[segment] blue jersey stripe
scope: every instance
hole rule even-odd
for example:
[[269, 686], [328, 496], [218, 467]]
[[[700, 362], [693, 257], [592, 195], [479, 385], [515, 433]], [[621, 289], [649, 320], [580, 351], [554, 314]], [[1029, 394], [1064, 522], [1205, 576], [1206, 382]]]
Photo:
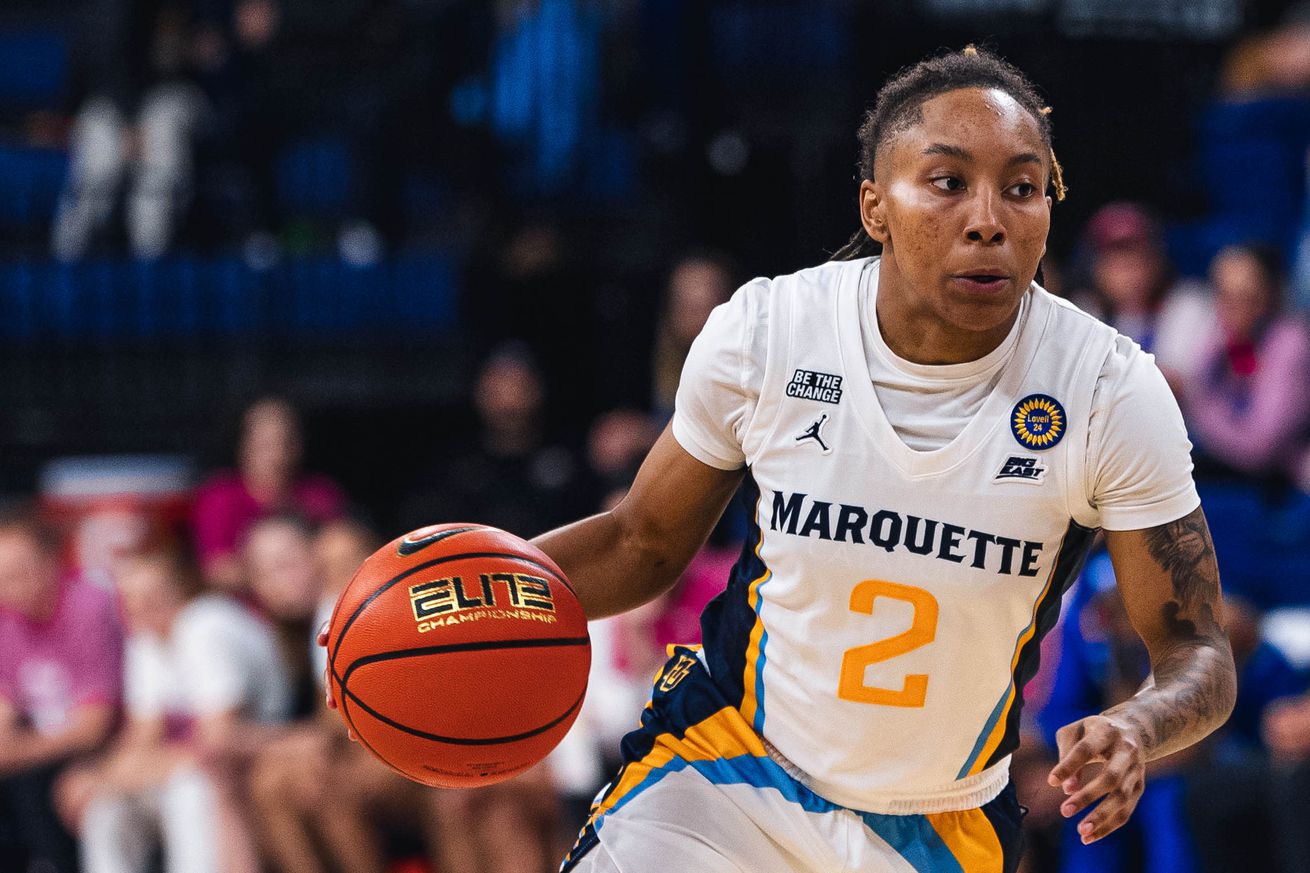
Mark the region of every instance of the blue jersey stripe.
[[908, 862], [919, 873], [964, 873], [961, 865], [924, 815], [888, 815], [869, 813], [861, 813], [864, 823]]
[[957, 775], [956, 779], [962, 779], [969, 775], [971, 769], [981, 753], [988, 739], [991, 735], [1009, 698], [1013, 685], [1012, 681], [999, 698], [986, 723], [979, 735], [969, 756]]
[[755, 611], [762, 628], [762, 634], [759, 646], [759, 652], [756, 663], [755, 678], [755, 691], [756, 709], [753, 721], [753, 730], [762, 737], [765, 717], [765, 695], [764, 670], [767, 659], [766, 650], [769, 634], [763, 624], [762, 609], [764, 602], [762, 595], [762, 588], [772, 579], [772, 572], [768, 571], [756, 590], [756, 606]]

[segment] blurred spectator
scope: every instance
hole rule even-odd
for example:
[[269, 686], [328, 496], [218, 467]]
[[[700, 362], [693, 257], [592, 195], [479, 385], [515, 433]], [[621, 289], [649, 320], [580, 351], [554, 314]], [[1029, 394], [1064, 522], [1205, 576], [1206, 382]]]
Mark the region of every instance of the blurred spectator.
[[525, 348], [514, 343], [498, 348], [481, 368], [475, 384], [473, 400], [479, 426], [476, 447], [467, 453], [435, 464], [415, 476], [415, 484], [402, 502], [401, 519], [408, 530], [439, 522], [467, 521], [491, 525], [527, 538], [578, 518], [585, 511], [580, 464], [567, 448], [547, 443], [544, 415], [546, 396], [541, 374]]
[[1301, 479], [1302, 486], [1310, 489], [1310, 455], [1306, 429], [1310, 422], [1310, 334], [1299, 317], [1282, 313], [1283, 275], [1278, 252], [1262, 245], [1229, 246], [1218, 254], [1210, 267], [1218, 315], [1216, 327], [1198, 343], [1201, 366], [1194, 381], [1184, 384], [1183, 404], [1190, 431], [1199, 451], [1198, 475], [1231, 475]]
[[76, 527], [69, 535], [72, 562], [83, 577], [104, 588], [113, 588], [113, 568], [122, 556], [140, 550], [155, 533], [152, 517], [143, 507], [131, 503], [106, 506], [91, 510], [78, 519]]
[[105, 590], [59, 572], [57, 540], [29, 508], [9, 508], [0, 514], [0, 869], [7, 873], [41, 869], [72, 873], [78, 868], [74, 844], [56, 817], [50, 790], [59, 771], [72, 761], [96, 750], [108, 737], [114, 725], [120, 699], [121, 638], [112, 597]]
[[659, 436], [659, 427], [649, 415], [632, 409], [617, 409], [601, 414], [592, 424], [587, 436], [587, 454], [588, 468], [600, 497], [616, 489], [626, 489], [631, 483], [639, 466]]
[[706, 606], [725, 589], [741, 550], [740, 541], [734, 541], [722, 521], [709, 540], [697, 553], [667, 596], [664, 607], [654, 623], [655, 642], [661, 651], [672, 645], [699, 645], [701, 641], [700, 617]]
[[1229, 54], [1221, 74], [1220, 91], [1228, 97], [1246, 99], [1274, 94], [1303, 92], [1310, 88], [1310, 5], [1303, 2], [1293, 5], [1281, 26], [1271, 31], [1253, 34], [1239, 42]]
[[166, 873], [203, 873], [249, 869], [250, 841], [233, 792], [233, 775], [275, 732], [274, 725], [286, 718], [291, 694], [272, 629], [247, 608], [224, 594], [205, 593], [199, 573], [178, 551], [155, 551], [125, 559], [117, 574], [123, 609], [130, 631], [125, 678], [128, 724], [114, 750], [100, 765], [71, 775], [61, 791], [70, 816], [80, 821], [86, 873], [135, 873], [146, 868], [158, 842], [162, 844]]
[[656, 328], [652, 378], [652, 407], [659, 417], [666, 419], [671, 416], [682, 368], [693, 341], [699, 334], [712, 310], [729, 299], [735, 289], [734, 269], [724, 256], [709, 251], [687, 254], [673, 267], [665, 290], [663, 307]]
[[[314, 705], [309, 716], [261, 749], [250, 770], [250, 798], [264, 854], [272, 868], [280, 873], [319, 873], [330, 868], [345, 873], [384, 873], [387, 860], [386, 833], [401, 824], [426, 834], [435, 854], [433, 794], [388, 769], [359, 744], [348, 741], [340, 716], [323, 706], [325, 650], [311, 642], [312, 632], [296, 641], [303, 650], [313, 646]], [[326, 524], [313, 540], [311, 555], [300, 537], [283, 552], [323, 581], [323, 596], [317, 601], [315, 626], [323, 623], [358, 567], [377, 545], [376, 536], [356, 522], [340, 520]], [[276, 546], [298, 530], [266, 521], [253, 530], [247, 550], [266, 572], [277, 573]]]
[[297, 515], [283, 514], [266, 517], [254, 523], [243, 540], [242, 553], [252, 606], [261, 612], [273, 628], [279, 644], [280, 659], [293, 688], [292, 714], [298, 717], [312, 713], [320, 696], [316, 677], [312, 674], [310, 650], [316, 631], [314, 623], [324, 591], [322, 569], [315, 554], [315, 535], [307, 521]]
[[[1296, 249], [1292, 280], [1293, 291], [1292, 295], [1293, 307], [1299, 312], [1310, 313], [1310, 196], [1306, 196]], [[1305, 157], [1305, 168], [1306, 190], [1310, 193], [1310, 150], [1307, 150]]]
[[1310, 693], [1273, 707], [1264, 719], [1264, 735], [1273, 759], [1271, 796], [1264, 809], [1274, 822], [1283, 870], [1299, 873], [1310, 871], [1310, 828], [1305, 825], [1310, 819]]
[[[1149, 658], [1144, 645], [1132, 628], [1118, 591], [1108, 554], [1100, 550], [1089, 561], [1074, 590], [1062, 628], [1061, 655], [1050, 697], [1037, 719], [1049, 748], [1056, 748], [1055, 734], [1061, 727], [1121, 702], [1134, 694], [1149, 674]], [[1141, 868], [1156, 873], [1193, 873], [1197, 868], [1196, 854], [1183, 814], [1183, 781], [1179, 768], [1194, 752], [1189, 750], [1149, 764], [1145, 790], [1130, 821], [1108, 837], [1084, 846], [1075, 828], [1090, 809], [1062, 823], [1060, 870], [1064, 873], [1102, 873], [1134, 869], [1134, 855], [1140, 850]]]
[[71, 166], [52, 229], [52, 250], [59, 259], [80, 259], [110, 221], [124, 177], [129, 175], [126, 199], [126, 225], [132, 252], [142, 258], [156, 258], [169, 249], [190, 196], [193, 163], [192, 138], [204, 107], [203, 97], [191, 77], [192, 40], [195, 36], [191, 3], [156, 0], [103, 0], [97, 3], [93, 39], [100, 47], [92, 73], [95, 90], [78, 111], [71, 138]]
[[[1238, 695], [1234, 711], [1225, 726], [1205, 743], [1206, 762], [1187, 773], [1187, 809], [1204, 873], [1238, 873], [1249, 870], [1306, 871], [1310, 867], [1292, 861], [1297, 832], [1305, 829], [1310, 803], [1288, 802], [1281, 795], [1295, 793], [1295, 779], [1289, 779], [1281, 764], [1270, 767], [1270, 751], [1294, 763], [1298, 758], [1295, 747], [1280, 746], [1278, 732], [1285, 714], [1295, 712], [1306, 683], [1275, 647], [1259, 638], [1259, 612], [1240, 598], [1225, 594], [1225, 621], [1239, 671]], [[1268, 747], [1261, 732], [1273, 726]], [[1303, 741], [1292, 730], [1293, 744]], [[1305, 731], [1306, 742], [1310, 742], [1310, 730]]]
[[[564, 232], [561, 221], [531, 220], [509, 226], [483, 240], [469, 268], [465, 312], [476, 335], [491, 345], [511, 340], [527, 352], [551, 401], [545, 424], [571, 426], [588, 420], [604, 397], [611, 375], [582, 368], [603, 369], [610, 361], [597, 358], [598, 329], [593, 314], [599, 303], [595, 260], [584, 256], [579, 241]], [[579, 378], [585, 373], [587, 389], [579, 390]]]
[[559, 800], [548, 764], [542, 763], [507, 781], [476, 789], [444, 789], [431, 795], [431, 813], [440, 843], [439, 873], [551, 873], [569, 845], [560, 839], [559, 826], [561, 818]]
[[249, 527], [261, 517], [284, 512], [297, 513], [317, 524], [341, 516], [345, 500], [339, 488], [326, 476], [301, 473], [302, 439], [299, 419], [293, 407], [282, 399], [266, 398], [255, 403], [244, 412], [235, 470], [217, 473], [198, 490], [192, 515], [197, 549], [208, 582], [221, 590], [238, 593], [246, 586], [236, 551]]
[[[341, 518], [323, 524], [316, 534], [313, 546], [314, 556], [322, 578], [322, 594], [318, 602], [313, 622], [315, 639], [319, 630], [326, 628], [337, 600], [363, 562], [380, 544], [377, 534], [361, 521], [353, 518]], [[310, 640], [311, 669], [315, 677], [321, 680], [327, 665], [326, 649]]]
[[1090, 219], [1084, 235], [1085, 257], [1080, 284], [1075, 283], [1072, 299], [1081, 308], [1109, 324], [1156, 356], [1156, 361], [1172, 384], [1190, 377], [1198, 368], [1195, 339], [1209, 328], [1214, 316], [1201, 289], [1178, 283], [1172, 271], [1158, 222], [1142, 207], [1126, 201], [1105, 205]]
[[[405, 161], [399, 152], [409, 140], [400, 112], [411, 91], [412, 67], [419, 54], [400, 50], [407, 35], [404, 3], [387, 0], [235, 0], [233, 4], [231, 65], [217, 99], [227, 137], [221, 148], [249, 173], [248, 215], [241, 221], [249, 255], [253, 247], [276, 246], [278, 235], [296, 230], [288, 226], [292, 219], [328, 218], [334, 225], [340, 255], [354, 263], [370, 262], [380, 257], [385, 236], [396, 242], [403, 211], [399, 198]], [[334, 172], [316, 179], [319, 187], [338, 186], [342, 191], [299, 192], [324, 202], [296, 203], [297, 194], [286, 190], [280, 165], [291, 147], [314, 141], [342, 154], [342, 164]]]
[[[1238, 701], [1228, 724], [1203, 744], [1149, 764], [1145, 791], [1132, 819], [1118, 832], [1089, 846], [1080, 845], [1075, 828], [1081, 816], [1063, 822], [1061, 871], [1109, 871], [1134, 869], [1133, 857], [1140, 854], [1142, 869], [1161, 873], [1203, 870], [1217, 872], [1279, 869], [1269, 857], [1274, 838], [1269, 825], [1293, 820], [1281, 813], [1271, 818], [1266, 804], [1275, 796], [1261, 787], [1266, 769], [1260, 734], [1260, 723], [1306, 684], [1275, 648], [1259, 640], [1256, 610], [1238, 598], [1229, 598], [1225, 620], [1238, 668]], [[1054, 733], [1062, 726], [1133, 695], [1147, 675], [1149, 661], [1144, 646], [1130, 625], [1107, 552], [1101, 549], [1092, 556], [1071, 595], [1061, 629], [1062, 643], [1054, 686], [1037, 719], [1052, 749]], [[1051, 804], [1035, 812], [1046, 817], [1064, 798], [1045, 798], [1039, 788], [1024, 802]]]

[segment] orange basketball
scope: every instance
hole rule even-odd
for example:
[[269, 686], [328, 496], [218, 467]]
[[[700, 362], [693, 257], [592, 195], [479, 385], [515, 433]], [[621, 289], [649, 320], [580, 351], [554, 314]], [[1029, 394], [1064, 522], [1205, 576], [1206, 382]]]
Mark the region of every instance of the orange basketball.
[[416, 781], [439, 787], [480, 786], [510, 778], [541, 760], [569, 730], [583, 702], [590, 663], [590, 647], [585, 616], [563, 573], [538, 547], [502, 530], [475, 524], [442, 524], [416, 530], [384, 546], [363, 563], [335, 606], [328, 635], [329, 685], [340, 712], [365, 747], [395, 770]]

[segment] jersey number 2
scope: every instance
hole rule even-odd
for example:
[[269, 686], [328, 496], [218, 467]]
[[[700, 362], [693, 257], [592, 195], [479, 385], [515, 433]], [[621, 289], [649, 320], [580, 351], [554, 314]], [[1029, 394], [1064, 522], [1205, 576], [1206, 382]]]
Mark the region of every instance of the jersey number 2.
[[869, 665], [882, 662], [906, 653], [932, 642], [936, 635], [939, 607], [934, 595], [924, 589], [882, 580], [867, 580], [857, 584], [851, 594], [850, 610], [872, 616], [875, 601], [880, 597], [908, 602], [913, 608], [913, 620], [907, 630], [894, 636], [866, 645], [851, 648], [844, 653], [838, 695], [842, 699], [861, 703], [905, 707], [922, 707], [925, 703], [928, 678], [926, 674], [906, 675], [902, 689], [890, 689], [865, 685], [865, 671]]

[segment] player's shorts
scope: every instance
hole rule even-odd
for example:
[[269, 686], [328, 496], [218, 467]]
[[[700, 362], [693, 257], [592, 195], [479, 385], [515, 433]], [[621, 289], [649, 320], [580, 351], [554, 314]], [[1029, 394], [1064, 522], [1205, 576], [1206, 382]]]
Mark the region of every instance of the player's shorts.
[[767, 753], [763, 741], [716, 686], [693, 650], [678, 646], [656, 679], [653, 697], [643, 713], [641, 727], [623, 739], [623, 766], [614, 781], [599, 793], [587, 823], [561, 868], [561, 873], [913, 873], [1010, 873], [1017, 869], [1021, 847], [1021, 811], [1012, 784], [985, 806], [970, 810], [921, 815], [874, 814], [841, 807], [811, 792]]

